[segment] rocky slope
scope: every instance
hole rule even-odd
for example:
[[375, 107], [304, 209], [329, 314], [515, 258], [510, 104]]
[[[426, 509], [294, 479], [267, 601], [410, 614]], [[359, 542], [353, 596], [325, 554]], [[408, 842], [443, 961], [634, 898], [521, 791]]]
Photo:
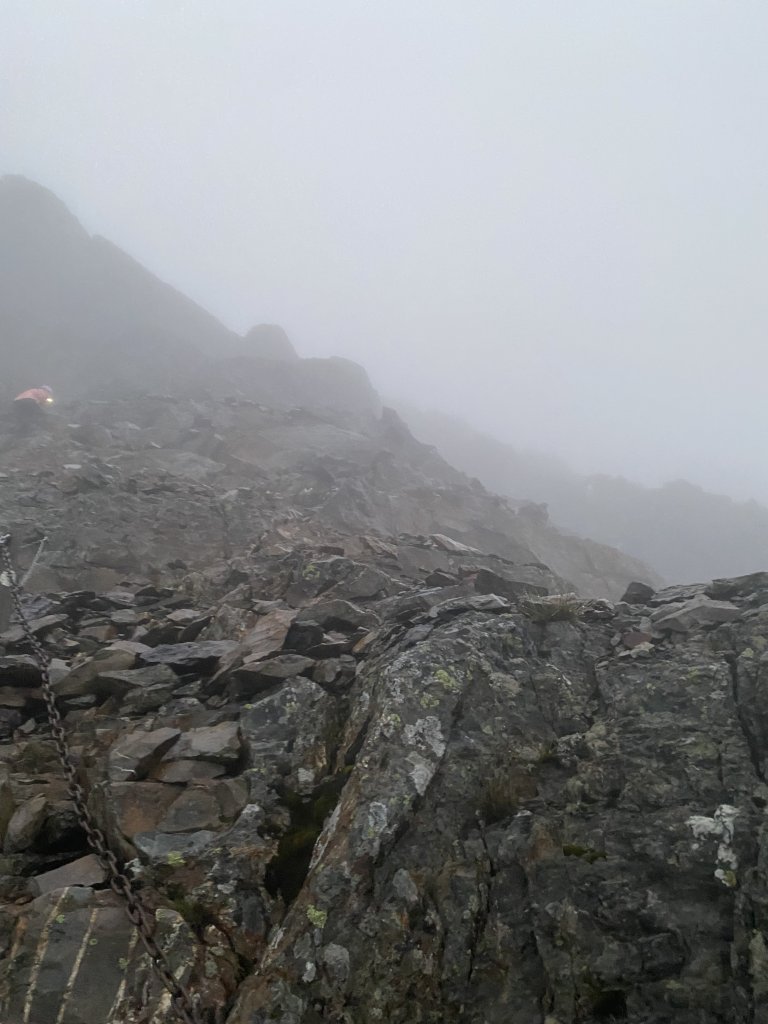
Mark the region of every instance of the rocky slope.
[[558, 579], [548, 576], [552, 589], [577, 590], [587, 596], [618, 597], [633, 576], [655, 583], [652, 572], [608, 549], [563, 536], [533, 515], [515, 513], [508, 504], [451, 468], [430, 448], [416, 442], [395, 414], [354, 416], [348, 412], [264, 407], [247, 400], [159, 396], [123, 397], [64, 405], [39, 434], [21, 439], [6, 433], [0, 452], [0, 520], [18, 523], [29, 543], [44, 532], [49, 545], [33, 582], [36, 587], [111, 587], [124, 573], [139, 572], [167, 582], [179, 580], [187, 567], [203, 568], [215, 558], [233, 557], [250, 549], [288, 551], [301, 542], [322, 541], [355, 555], [371, 533], [408, 547], [430, 534], [445, 534], [479, 551], [542, 571], [542, 563], [551, 566]]
[[[658, 583], [650, 569], [603, 546], [567, 538], [535, 517], [517, 517], [501, 499], [493, 499], [412, 438], [395, 416], [382, 417], [381, 402], [362, 367], [343, 359], [300, 359], [282, 328], [262, 323], [240, 339], [184, 295], [163, 283], [108, 241], [90, 236], [61, 201], [45, 189], [19, 176], [0, 177], [0, 318], [4, 359], [0, 396], [6, 408], [17, 391], [44, 380], [55, 389], [60, 415], [48, 437], [23, 449], [0, 437], [0, 471], [8, 474], [0, 495], [0, 513], [55, 533], [55, 569], [80, 571], [83, 559], [94, 569], [161, 571], [165, 563], [233, 551], [282, 517], [310, 516], [345, 533], [376, 529], [388, 534], [462, 531], [471, 545], [517, 560], [542, 560], [583, 593], [617, 597], [633, 576]], [[189, 524], [183, 536], [175, 527], [177, 522]], [[64, 585], [75, 580], [59, 571]]]
[[[547, 570], [478, 556], [439, 536], [400, 546], [370, 535], [353, 557], [320, 540], [291, 541], [286, 550], [266, 547], [189, 572], [172, 588], [132, 575], [103, 594], [89, 590], [27, 597], [27, 615], [53, 660], [54, 686], [90, 806], [156, 912], [157, 935], [175, 970], [199, 996], [207, 1021], [247, 1024], [390, 1021], [471, 1024], [570, 1024], [620, 1020], [641, 1024], [755, 1024], [768, 1014], [765, 770], [768, 724], [764, 707], [768, 575], [660, 591], [636, 585], [620, 603], [545, 596]], [[0, 705], [0, 1018], [7, 1024], [161, 1024], [173, 1018], [127, 921], [89, 853], [67, 797], [44, 717], [39, 676], [17, 623], [2, 634]]]
[[574, 473], [561, 459], [525, 451], [478, 432], [455, 417], [404, 407], [402, 413], [420, 440], [437, 445], [441, 454], [453, 465], [479, 478], [485, 486], [518, 502], [522, 499], [546, 503], [552, 518], [560, 528], [593, 538], [638, 558], [670, 580], [688, 582], [713, 576], [744, 574], [763, 564], [768, 546], [768, 508], [755, 501], [736, 501], [722, 494], [713, 493], [684, 480], [671, 481], [660, 487], [645, 487], [625, 478]]

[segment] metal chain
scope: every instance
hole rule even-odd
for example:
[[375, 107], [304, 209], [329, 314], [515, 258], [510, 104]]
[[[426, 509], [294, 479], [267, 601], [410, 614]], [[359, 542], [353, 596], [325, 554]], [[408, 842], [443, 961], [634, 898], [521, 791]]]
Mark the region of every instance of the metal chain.
[[87, 805], [85, 792], [77, 780], [77, 773], [68, 744], [63, 724], [51, 686], [50, 673], [50, 660], [44, 648], [32, 631], [22, 606], [21, 589], [10, 554], [10, 535], [2, 535], [0, 539], [0, 559], [2, 563], [1, 584], [9, 588], [13, 604], [25, 636], [31, 647], [41, 673], [42, 691], [55, 744], [79, 822], [85, 832], [89, 844], [103, 868], [111, 888], [124, 902], [124, 908], [129, 919], [136, 928], [156, 974], [170, 994], [173, 1009], [184, 1024], [203, 1024], [196, 1002], [186, 987], [176, 979], [165, 955], [153, 936], [154, 918], [128, 875], [123, 872], [103, 833], [95, 824]]

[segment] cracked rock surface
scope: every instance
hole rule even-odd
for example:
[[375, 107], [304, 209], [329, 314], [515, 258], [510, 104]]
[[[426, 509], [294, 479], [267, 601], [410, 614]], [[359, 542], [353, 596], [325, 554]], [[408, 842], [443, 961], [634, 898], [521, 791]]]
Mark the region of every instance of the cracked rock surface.
[[[51, 623], [41, 628], [73, 753], [94, 814], [156, 914], [158, 940], [209, 1016], [233, 1024], [315, 1024], [320, 1021], [482, 1024], [572, 1024], [622, 1019], [635, 1024], [755, 1024], [768, 1016], [765, 762], [768, 751], [768, 579], [760, 575], [693, 588], [667, 588], [630, 603], [548, 595], [555, 582], [545, 569], [517, 598], [515, 566], [468, 551], [446, 552], [444, 587], [390, 537], [354, 559], [306, 544], [286, 554], [258, 552], [187, 575], [177, 588], [127, 576], [114, 589], [27, 596], [27, 608]], [[13, 714], [0, 747], [0, 1019], [9, 1024], [132, 1024], [170, 1021], [168, 1001], [89, 851], [70, 805], [45, 721], [38, 676], [15, 623], [2, 636], [0, 708]], [[713, 601], [718, 614], [676, 614]], [[488, 573], [496, 573], [505, 596], [491, 592]]]

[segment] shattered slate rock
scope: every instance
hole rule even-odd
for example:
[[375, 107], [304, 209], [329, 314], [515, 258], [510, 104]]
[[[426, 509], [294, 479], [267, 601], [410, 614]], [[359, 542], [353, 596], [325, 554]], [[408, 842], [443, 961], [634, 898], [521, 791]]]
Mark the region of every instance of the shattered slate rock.
[[168, 664], [160, 663], [146, 666], [141, 668], [119, 671], [109, 670], [100, 672], [98, 678], [105, 691], [111, 694], [121, 694], [136, 689], [144, 690], [160, 684], [166, 684], [172, 688], [180, 683], [179, 676], [172, 670]]
[[324, 628], [314, 620], [305, 620], [300, 622], [293, 622], [285, 637], [285, 648], [293, 652], [304, 653], [314, 648], [321, 644], [324, 636]]
[[705, 592], [708, 597], [717, 600], [729, 600], [747, 597], [755, 593], [768, 591], [768, 572], [757, 572], [732, 579], [716, 579], [707, 587]]
[[182, 735], [166, 760], [202, 760], [224, 765], [233, 765], [240, 759], [242, 750], [239, 726], [236, 722], [224, 722], [217, 725], [192, 729]]
[[168, 761], [163, 761], [152, 772], [149, 777], [156, 780], [170, 784], [186, 784], [194, 781], [215, 779], [224, 775], [227, 769], [225, 765], [203, 760], [183, 759]]
[[238, 642], [227, 640], [188, 642], [174, 644], [163, 644], [141, 655], [142, 662], [147, 665], [168, 665], [180, 672], [199, 672], [205, 674], [215, 671], [221, 660], [234, 653], [238, 648]]
[[525, 581], [520, 581], [505, 577], [488, 569], [483, 568], [474, 573], [473, 585], [476, 592], [483, 595], [495, 595], [513, 601], [530, 594], [546, 595], [547, 591], [545, 587], [535, 585]]
[[35, 841], [42, 830], [49, 813], [49, 805], [43, 793], [36, 795], [25, 801], [15, 810], [8, 823], [5, 832], [3, 851], [7, 854], [18, 853], [28, 849]]
[[92, 886], [102, 884], [105, 879], [105, 873], [94, 854], [89, 854], [63, 866], [43, 873], [36, 876], [35, 880], [39, 893], [43, 894], [71, 886]]
[[734, 621], [741, 614], [740, 610], [730, 602], [714, 601], [701, 593], [688, 601], [680, 604], [663, 606], [652, 613], [651, 618], [655, 629], [661, 631], [685, 632], [694, 627], [700, 627]]
[[250, 631], [243, 637], [243, 647], [247, 650], [250, 657], [257, 658], [265, 658], [281, 650], [297, 613], [293, 611], [276, 609], [263, 616]]
[[114, 781], [134, 780], [138, 781], [147, 776], [153, 767], [159, 763], [163, 756], [177, 741], [181, 734], [179, 729], [162, 727], [150, 731], [138, 730], [122, 738], [109, 752], [109, 778]]
[[307, 621], [316, 622], [326, 630], [334, 630], [343, 632], [353, 630], [361, 626], [369, 630], [379, 623], [379, 617], [371, 612], [362, 609], [348, 601], [338, 600], [315, 602], [297, 612], [296, 621], [299, 624]]
[[98, 681], [102, 673], [132, 669], [136, 662], [136, 652], [116, 647], [109, 647], [95, 653], [92, 657], [74, 668], [67, 674], [53, 683], [53, 689], [58, 697], [73, 697], [100, 691], [101, 687]]

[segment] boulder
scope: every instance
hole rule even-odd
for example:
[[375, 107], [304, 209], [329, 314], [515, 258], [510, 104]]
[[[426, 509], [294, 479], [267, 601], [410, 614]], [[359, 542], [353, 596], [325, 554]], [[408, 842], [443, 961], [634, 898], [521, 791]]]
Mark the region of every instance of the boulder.
[[94, 886], [102, 884], [105, 879], [104, 871], [95, 855], [89, 854], [60, 867], [34, 876], [38, 890], [42, 894], [62, 889], [71, 886]]
[[212, 674], [222, 660], [238, 650], [239, 644], [233, 640], [200, 641], [172, 644], [163, 644], [141, 655], [141, 661], [146, 665], [168, 665], [182, 673], [193, 672], [204, 674]]
[[655, 610], [650, 617], [656, 630], [663, 632], [684, 632], [696, 627], [710, 626], [733, 621], [740, 616], [741, 612], [733, 603], [722, 601], [714, 601], [701, 593], [687, 601], [679, 604], [665, 605]]
[[367, 629], [373, 628], [380, 620], [376, 614], [362, 609], [348, 601], [338, 599], [329, 601], [317, 601], [300, 610], [296, 616], [296, 623], [311, 621], [317, 623], [326, 630], [351, 631], [361, 626]]
[[159, 763], [170, 748], [176, 744], [181, 734], [180, 729], [165, 727], [152, 730], [138, 730], [123, 737], [109, 751], [108, 766], [109, 778], [114, 781], [138, 781], [146, 777], [155, 766]]
[[647, 605], [653, 597], [655, 593], [654, 589], [647, 584], [639, 581], [633, 581], [628, 586], [620, 600], [630, 605]]
[[239, 761], [242, 751], [242, 745], [239, 728], [237, 722], [223, 722], [218, 725], [192, 729], [182, 735], [171, 754], [166, 760], [200, 760], [225, 765], [234, 765]]
[[26, 800], [14, 811], [6, 827], [3, 847], [4, 853], [11, 854], [21, 852], [30, 848], [33, 844], [42, 830], [50, 811], [48, 803], [44, 795], [40, 793]]

